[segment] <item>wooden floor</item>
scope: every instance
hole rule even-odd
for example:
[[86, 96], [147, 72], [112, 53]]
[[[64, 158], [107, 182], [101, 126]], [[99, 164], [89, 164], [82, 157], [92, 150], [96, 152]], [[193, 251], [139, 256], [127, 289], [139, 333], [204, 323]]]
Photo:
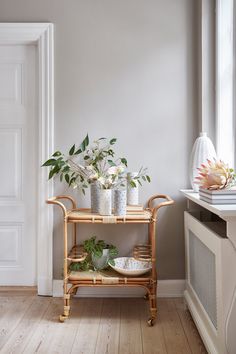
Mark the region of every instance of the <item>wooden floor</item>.
[[148, 327], [146, 321], [148, 317], [148, 304], [144, 299], [111, 298], [100, 299], [96, 298], [80, 299], [76, 298], [72, 300], [71, 318], [64, 323], [58, 323], [58, 316], [62, 311], [62, 298], [39, 297], [29, 290], [10, 292], [8, 288], [3, 291], [0, 290], [0, 353], [30, 353], [40, 353], [49, 354], [53, 353], [100, 354], [188, 354], [207, 353], [189, 313], [184, 307], [182, 299], [158, 299], [158, 319], [154, 327]]

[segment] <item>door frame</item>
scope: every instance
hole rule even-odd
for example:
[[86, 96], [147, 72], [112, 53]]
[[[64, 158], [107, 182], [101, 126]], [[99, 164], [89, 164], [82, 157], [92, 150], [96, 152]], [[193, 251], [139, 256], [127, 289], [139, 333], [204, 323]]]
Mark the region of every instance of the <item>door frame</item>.
[[45, 200], [53, 195], [53, 183], [48, 181], [48, 173], [47, 169], [41, 167], [42, 163], [52, 154], [54, 147], [54, 31], [53, 24], [49, 23], [0, 23], [0, 45], [27, 45], [31, 44], [36, 45], [37, 51], [37, 56], [38, 86], [36, 90], [38, 109], [38, 122], [37, 126], [38, 130], [38, 169], [37, 173], [38, 177], [37, 204], [36, 222], [37, 228], [36, 240], [37, 268], [37, 286], [39, 295], [52, 295], [53, 269], [53, 210], [45, 205]]

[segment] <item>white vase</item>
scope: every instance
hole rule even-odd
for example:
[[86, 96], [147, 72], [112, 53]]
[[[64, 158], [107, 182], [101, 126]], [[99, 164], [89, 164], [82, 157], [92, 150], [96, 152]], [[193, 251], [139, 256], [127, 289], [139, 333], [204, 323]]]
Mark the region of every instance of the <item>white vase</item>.
[[[137, 181], [135, 182], [136, 186], [137, 187], [131, 187], [128, 183], [127, 190], [127, 204], [130, 205], [138, 205], [139, 203], [139, 186]], [[138, 172], [132, 172], [127, 174], [127, 178], [128, 180], [132, 179], [138, 175]]]
[[193, 146], [193, 147], [190, 159], [190, 168], [189, 172], [190, 180], [192, 187], [195, 192], [199, 192], [199, 186], [195, 183], [195, 179], [198, 175], [199, 172], [197, 168], [199, 168], [203, 162], [203, 164], [207, 162], [207, 159], [212, 160], [217, 157], [216, 156], [216, 152], [212, 142], [207, 136], [207, 133], [203, 132], [201, 132], [199, 137], [196, 140]]
[[114, 204], [114, 215], [121, 216], [127, 215], [126, 214], [127, 197], [127, 193], [125, 189], [116, 189], [118, 190], [114, 190], [114, 201], [113, 206]]
[[112, 213], [112, 190], [110, 189], [100, 189], [99, 192], [99, 214], [102, 215], [111, 215]]
[[91, 212], [94, 213], [98, 213], [99, 211], [99, 186], [97, 182], [92, 182], [90, 185], [90, 192], [91, 208]]
[[95, 270], [101, 270], [107, 267], [107, 265], [109, 258], [109, 249], [103, 249], [103, 253], [101, 257], [96, 257], [93, 253], [92, 256], [92, 262]]

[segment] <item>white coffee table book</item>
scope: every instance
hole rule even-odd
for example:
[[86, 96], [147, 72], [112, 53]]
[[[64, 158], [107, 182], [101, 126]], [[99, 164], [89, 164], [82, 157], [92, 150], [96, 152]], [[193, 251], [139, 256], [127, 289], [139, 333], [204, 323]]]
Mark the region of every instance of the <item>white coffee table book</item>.
[[198, 328], [200, 334], [209, 353], [214, 354], [236, 354], [236, 334], [235, 330], [236, 326], [236, 204], [211, 204], [200, 199], [199, 194], [189, 190], [182, 190], [182, 192], [187, 199], [187, 210], [184, 217], [185, 221], [185, 242], [186, 264], [186, 289], [184, 293], [184, 298]]

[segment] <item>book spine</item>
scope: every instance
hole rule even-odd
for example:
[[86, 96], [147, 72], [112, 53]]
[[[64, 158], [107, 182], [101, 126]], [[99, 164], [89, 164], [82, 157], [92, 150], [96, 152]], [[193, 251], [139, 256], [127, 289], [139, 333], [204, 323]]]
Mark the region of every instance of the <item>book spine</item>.
[[210, 195], [206, 193], [200, 192], [199, 191], [199, 196], [200, 196], [211, 199], [212, 200], [213, 200], [230, 199], [228, 200], [232, 199], [236, 199], [236, 194], [230, 194], [232, 195], [227, 194], [215, 195]]

